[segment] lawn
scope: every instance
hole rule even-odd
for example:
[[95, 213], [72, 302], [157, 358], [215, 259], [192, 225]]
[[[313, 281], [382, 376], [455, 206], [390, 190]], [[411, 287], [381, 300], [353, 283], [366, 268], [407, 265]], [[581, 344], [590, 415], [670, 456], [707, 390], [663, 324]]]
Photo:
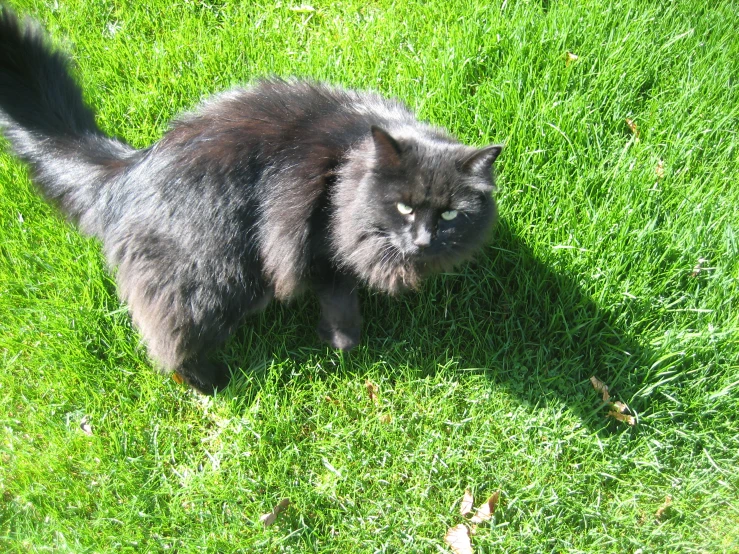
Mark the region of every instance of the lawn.
[[[298, 2], [15, 0], [13, 7], [42, 21], [56, 44], [68, 51], [102, 128], [140, 148], [162, 137], [169, 120], [210, 94], [264, 75], [305, 76], [397, 97], [471, 145], [507, 144], [498, 164], [500, 225], [475, 262], [428, 281], [421, 291], [396, 299], [364, 292], [364, 341], [347, 356], [323, 346], [315, 333], [318, 303], [309, 296], [251, 318], [222, 353], [236, 375], [231, 386], [215, 398], [204, 398], [152, 370], [95, 241], [83, 237], [35, 194], [24, 167], [1, 149], [0, 171], [0, 550], [7, 552], [450, 552], [443, 539], [448, 528], [470, 521], [458, 509], [466, 488], [478, 504], [499, 490], [497, 510], [471, 537], [475, 552], [739, 552], [739, 100], [739, 4], [731, 0], [647, 0], [391, 2], [366, 0]], [[609, 385], [611, 400], [625, 402], [636, 417], [635, 426], [608, 416], [609, 406], [591, 384], [591, 375]], [[269, 527], [259, 519], [283, 499], [291, 502]]]

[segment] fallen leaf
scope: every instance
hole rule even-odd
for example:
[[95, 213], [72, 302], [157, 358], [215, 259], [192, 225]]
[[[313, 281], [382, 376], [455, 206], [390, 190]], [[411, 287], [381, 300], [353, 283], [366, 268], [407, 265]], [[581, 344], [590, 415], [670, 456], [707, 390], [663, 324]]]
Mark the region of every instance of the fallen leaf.
[[474, 498], [470, 490], [466, 489], [462, 500], [460, 504], [459, 510], [461, 515], [466, 515], [472, 511], [473, 506], [474, 502]]
[[622, 414], [631, 414], [631, 411], [629, 407], [625, 403], [618, 401], [612, 403], [612, 408]]
[[473, 554], [471, 542], [467, 526], [463, 524], [458, 525], [448, 530], [445, 536], [445, 542], [452, 550], [454, 554]]
[[178, 384], [180, 384], [180, 385], [184, 383], [184, 380], [182, 376], [175, 372], [174, 371], [171, 375], [173, 380]]
[[704, 258], [699, 258], [697, 264], [695, 265], [691, 274], [694, 277], [698, 276], [703, 270], [703, 264], [707, 262], [708, 261]]
[[636, 426], [636, 420], [634, 416], [628, 415], [615, 410], [609, 410], [608, 416], [613, 418], [619, 421], [625, 422], [632, 426]]
[[289, 499], [285, 498], [280, 501], [275, 507], [272, 512], [260, 516], [260, 520], [263, 524], [265, 528], [273, 524], [276, 520], [278, 515], [288, 507], [290, 503]]
[[469, 520], [473, 523], [479, 523], [490, 520], [496, 509], [499, 501], [500, 491], [497, 491], [491, 495], [486, 502], [479, 507], [475, 515]]
[[580, 57], [573, 53], [568, 51], [567, 53], [566, 51], [565, 58], [566, 66], [568, 66], [579, 59], [579, 58]]
[[87, 416], [83, 417], [80, 423], [80, 427], [82, 431], [86, 434], [90, 436], [92, 436], [92, 428]]
[[632, 119], [626, 118], [626, 121], [625, 119], [627, 125], [631, 131], [635, 138], [635, 142], [639, 142], [639, 130], [636, 123]]
[[341, 402], [340, 401], [335, 399], [328, 395], [327, 394], [324, 398], [327, 402], [336, 406], [341, 406]]
[[661, 519], [664, 515], [667, 509], [671, 506], [672, 502], [672, 497], [669, 495], [667, 495], [663, 504], [656, 510], [655, 516], [658, 521], [661, 521]]
[[388, 413], [387, 413], [380, 415], [379, 419], [381, 423], [386, 424], [392, 422], [392, 415]]
[[656, 167], [655, 172], [657, 176], [658, 179], [662, 179], [664, 176], [664, 164], [663, 160], [659, 160]]
[[593, 386], [596, 391], [602, 393], [603, 402], [608, 402], [610, 398], [609, 387], [604, 383], [594, 376], [593, 375], [590, 379]]
[[379, 395], [378, 397], [379, 390], [377, 386], [367, 379], [365, 384], [370, 400], [376, 404], [380, 403], [379, 402]]

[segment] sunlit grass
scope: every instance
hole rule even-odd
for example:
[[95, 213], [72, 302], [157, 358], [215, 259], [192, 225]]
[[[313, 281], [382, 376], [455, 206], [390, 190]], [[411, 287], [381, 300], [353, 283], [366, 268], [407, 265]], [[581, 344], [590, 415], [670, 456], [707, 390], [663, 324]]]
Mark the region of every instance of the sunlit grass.
[[[223, 351], [237, 375], [232, 386], [215, 400], [199, 397], [152, 371], [95, 242], [82, 237], [34, 194], [24, 168], [5, 153], [0, 156], [0, 546], [7, 552], [196, 552], [434, 552], [442, 549], [445, 530], [463, 521], [456, 508], [466, 487], [480, 499], [498, 489], [502, 498], [492, 525], [482, 526], [472, 541], [479, 552], [738, 552], [739, 380], [739, 194], [738, 190], [739, 54], [737, 3], [665, 2], [314, 2], [315, 11], [291, 10], [300, 3], [26, 1], [12, 5], [42, 20], [58, 44], [72, 53], [84, 89], [103, 129], [141, 147], [159, 139], [171, 118], [212, 93], [266, 74], [307, 76], [400, 97], [427, 119], [444, 126], [472, 145], [503, 142], [498, 193], [502, 222], [494, 238], [475, 263], [428, 282], [422, 291], [396, 300], [365, 293], [363, 345], [346, 357], [322, 346], [314, 331], [319, 311], [310, 298], [254, 316]], [[600, 377], [639, 417], [634, 428], [611, 420], [588, 378]], [[291, 506], [266, 530], [258, 519], [285, 497]], [[378, 385], [378, 400], [368, 397], [366, 380]], [[656, 513], [669, 494], [673, 504], [657, 519]], [[79, 428], [83, 418], [91, 423], [91, 435]]]

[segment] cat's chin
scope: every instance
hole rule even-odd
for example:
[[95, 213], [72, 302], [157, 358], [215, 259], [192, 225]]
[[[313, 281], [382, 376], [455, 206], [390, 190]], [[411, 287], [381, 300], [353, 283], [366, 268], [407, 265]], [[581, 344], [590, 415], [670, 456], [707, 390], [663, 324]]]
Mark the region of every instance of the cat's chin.
[[426, 278], [437, 274], [450, 271], [460, 263], [464, 262], [469, 256], [458, 255], [453, 257], [418, 256], [413, 262], [395, 266], [391, 268], [384, 266], [377, 266], [362, 276], [371, 288], [394, 296], [418, 290]]

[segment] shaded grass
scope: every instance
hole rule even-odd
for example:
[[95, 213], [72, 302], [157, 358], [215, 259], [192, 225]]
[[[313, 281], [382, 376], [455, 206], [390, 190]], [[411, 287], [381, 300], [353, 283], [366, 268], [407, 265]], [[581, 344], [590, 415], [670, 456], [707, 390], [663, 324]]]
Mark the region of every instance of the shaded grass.
[[[151, 371], [95, 242], [81, 237], [33, 194], [24, 169], [7, 155], [0, 156], [0, 495], [0, 544], [6, 551], [375, 551], [432, 552], [442, 547], [445, 528], [460, 522], [455, 506], [467, 486], [481, 497], [500, 488], [503, 500], [493, 524], [473, 538], [480, 551], [730, 552], [739, 550], [737, 385], [739, 381], [737, 137], [739, 46], [733, 35], [738, 8], [730, 1], [708, 5], [686, 0], [664, 3], [627, 1], [567, 3], [316, 3], [317, 12], [292, 11], [287, 4], [178, 3], [88, 2], [13, 2], [39, 19], [74, 57], [86, 92], [104, 129], [142, 147], [161, 137], [170, 119], [208, 94], [265, 74], [308, 76], [394, 95], [472, 144], [507, 143], [500, 165], [500, 227], [476, 263], [428, 282], [422, 291], [396, 300], [365, 293], [363, 345], [347, 357], [328, 350], [316, 339], [317, 306], [311, 299], [269, 309], [246, 325], [223, 351], [238, 379], [215, 401], [197, 397]], [[608, 419], [587, 378], [595, 373], [640, 415], [633, 430]], [[286, 496], [293, 505], [266, 531], [258, 518]], [[364, 383], [368, 378], [380, 388], [378, 404], [369, 400]], [[654, 514], [668, 494], [674, 502], [658, 523]], [[93, 425], [90, 437], [78, 427], [86, 415]], [[639, 142], [624, 122], [627, 117], [637, 122]], [[565, 64], [566, 51], [578, 54], [575, 63]]]

